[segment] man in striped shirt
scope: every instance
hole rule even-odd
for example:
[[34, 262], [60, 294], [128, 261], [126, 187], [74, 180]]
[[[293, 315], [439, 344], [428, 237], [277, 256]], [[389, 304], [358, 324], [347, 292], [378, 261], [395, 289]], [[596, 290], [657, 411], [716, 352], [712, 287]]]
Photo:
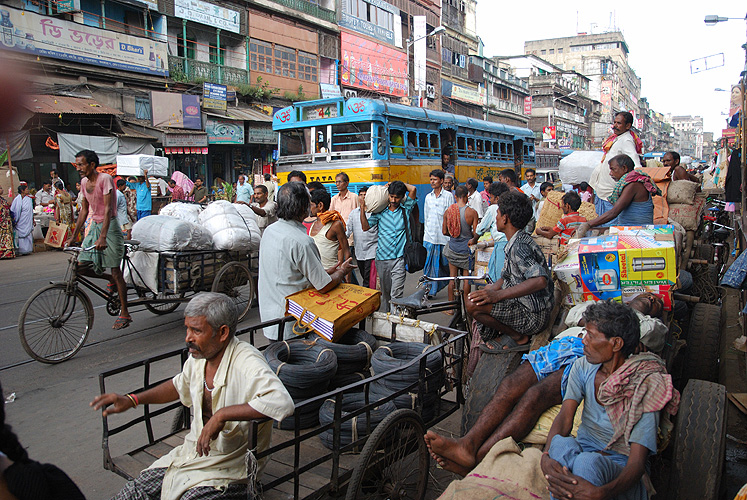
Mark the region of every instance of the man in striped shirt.
[[577, 212], [581, 204], [581, 199], [579, 194], [574, 191], [569, 191], [562, 197], [563, 209], [564, 214], [555, 226], [551, 228], [547, 227], [536, 228], [536, 231], [538, 235], [551, 239], [556, 235], [560, 235], [560, 244], [565, 246], [581, 224], [587, 222], [586, 218]]
[[375, 262], [381, 285], [383, 311], [389, 311], [391, 298], [400, 298], [403, 294], [406, 275], [404, 256], [404, 249], [407, 239], [405, 218], [409, 219], [411, 211], [416, 204], [417, 195], [415, 186], [406, 184], [401, 181], [393, 181], [388, 185], [389, 205], [381, 213], [372, 214], [367, 219], [365, 201], [361, 207], [360, 214], [361, 228], [365, 231], [369, 231], [371, 227], [378, 226], [378, 244], [376, 252]]

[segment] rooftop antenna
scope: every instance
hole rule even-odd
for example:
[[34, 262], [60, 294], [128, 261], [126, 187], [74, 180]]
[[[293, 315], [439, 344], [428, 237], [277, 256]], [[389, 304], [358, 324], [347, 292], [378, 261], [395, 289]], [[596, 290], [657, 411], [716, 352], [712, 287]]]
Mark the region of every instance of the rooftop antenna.
[[576, 32], [578, 35], [579, 31], [579, 12], [577, 9], [576, 14]]

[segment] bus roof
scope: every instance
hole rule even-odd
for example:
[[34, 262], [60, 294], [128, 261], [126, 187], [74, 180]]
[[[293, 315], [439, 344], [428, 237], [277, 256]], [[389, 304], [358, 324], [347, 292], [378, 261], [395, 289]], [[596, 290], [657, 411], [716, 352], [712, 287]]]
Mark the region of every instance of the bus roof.
[[439, 122], [439, 129], [455, 129], [460, 126], [488, 132], [499, 133], [512, 136], [516, 139], [534, 138], [534, 134], [530, 129], [501, 124], [450, 113], [392, 103], [381, 100], [354, 98], [346, 100], [342, 97], [301, 102], [277, 111], [273, 118], [273, 131], [324, 124], [332, 124], [350, 122], [352, 117], [356, 120], [383, 120], [390, 117], [433, 122]]

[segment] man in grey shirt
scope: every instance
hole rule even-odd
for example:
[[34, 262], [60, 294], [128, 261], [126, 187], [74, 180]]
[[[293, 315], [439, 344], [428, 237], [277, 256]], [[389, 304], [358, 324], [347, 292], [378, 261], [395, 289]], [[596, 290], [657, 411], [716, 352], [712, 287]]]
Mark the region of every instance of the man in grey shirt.
[[[278, 221], [268, 226], [263, 235], [260, 245], [258, 290], [261, 321], [269, 321], [285, 316], [286, 302], [287, 296], [312, 286], [320, 292], [325, 293], [337, 286], [354, 267], [351, 258], [328, 269], [323, 268], [319, 252], [312, 238], [308, 236], [302, 221], [308, 216], [311, 202], [307, 187], [301, 182], [289, 182], [280, 187], [276, 194], [277, 211]], [[265, 336], [271, 340], [277, 340], [278, 331], [276, 327], [263, 329]], [[285, 338], [292, 337], [292, 323], [288, 323], [285, 330]]]

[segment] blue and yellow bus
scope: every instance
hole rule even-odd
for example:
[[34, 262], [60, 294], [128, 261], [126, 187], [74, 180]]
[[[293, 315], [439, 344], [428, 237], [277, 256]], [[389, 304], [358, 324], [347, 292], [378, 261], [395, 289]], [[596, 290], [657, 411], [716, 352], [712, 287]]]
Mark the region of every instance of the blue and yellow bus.
[[492, 176], [495, 180], [502, 169], [513, 168], [521, 175], [526, 168], [535, 167], [534, 133], [529, 129], [480, 120], [453, 114], [369, 99], [353, 98], [334, 98], [300, 102], [277, 111], [273, 119], [273, 129], [279, 133], [279, 158], [277, 162], [277, 174], [281, 183], [286, 182], [289, 171], [298, 170], [305, 172], [308, 181], [321, 181], [335, 195], [334, 180], [336, 174], [345, 171], [350, 177], [350, 191], [357, 192], [358, 186], [400, 180], [417, 186], [420, 206], [430, 190], [429, 171], [441, 167], [443, 151], [450, 151], [456, 177], [461, 183], [472, 177], [478, 180], [481, 190], [483, 177]]

